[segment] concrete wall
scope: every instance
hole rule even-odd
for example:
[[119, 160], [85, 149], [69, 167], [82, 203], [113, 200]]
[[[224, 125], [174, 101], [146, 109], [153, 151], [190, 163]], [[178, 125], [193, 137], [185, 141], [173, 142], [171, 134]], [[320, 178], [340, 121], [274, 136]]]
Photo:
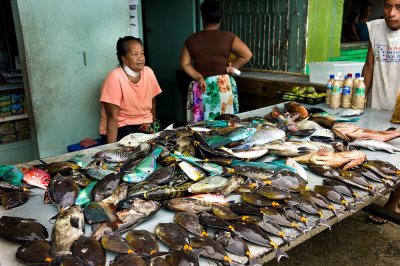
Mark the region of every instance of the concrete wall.
[[129, 9], [128, 0], [71, 0], [67, 1], [45, 0], [26, 1], [22, 0], [13, 0], [13, 11], [16, 22], [16, 29], [22, 63], [26, 73], [25, 86], [26, 93], [31, 99], [29, 106], [33, 132], [34, 155], [41, 158], [59, 154], [66, 152], [67, 145], [78, 142], [85, 137], [98, 138], [99, 109], [100, 111], [99, 94], [100, 87], [107, 72], [116, 66], [117, 62], [115, 51], [116, 42], [119, 37], [129, 35]]

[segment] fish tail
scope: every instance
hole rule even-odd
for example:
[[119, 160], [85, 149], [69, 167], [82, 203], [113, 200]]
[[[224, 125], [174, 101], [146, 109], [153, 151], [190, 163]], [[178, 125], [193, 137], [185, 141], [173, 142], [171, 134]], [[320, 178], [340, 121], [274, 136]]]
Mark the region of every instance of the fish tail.
[[258, 258], [253, 256], [249, 256], [249, 266], [262, 266], [262, 264]]
[[281, 249], [277, 248], [276, 250], [275, 248], [277, 262], [279, 263], [281, 258], [284, 257], [289, 258], [288, 254], [286, 253]]
[[326, 219], [321, 217], [319, 220], [319, 224], [327, 226], [331, 231], [331, 227]]

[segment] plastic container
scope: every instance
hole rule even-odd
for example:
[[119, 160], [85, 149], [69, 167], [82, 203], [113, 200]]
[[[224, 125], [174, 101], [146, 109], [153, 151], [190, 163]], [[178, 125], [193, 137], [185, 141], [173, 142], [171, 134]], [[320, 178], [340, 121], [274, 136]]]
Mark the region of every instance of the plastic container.
[[344, 108], [350, 108], [351, 106], [352, 100], [353, 82], [352, 75], [353, 74], [349, 73], [344, 81], [343, 86], [342, 94], [341, 105]]
[[328, 106], [329, 105], [330, 97], [331, 90], [332, 84], [334, 80], [335, 75], [331, 74], [330, 73], [330, 77], [327, 82], [326, 97], [325, 102]]
[[332, 86], [330, 98], [330, 103], [329, 105], [331, 109], [335, 109], [340, 107], [341, 101], [341, 86], [339, 76], [336, 75], [333, 84], [332, 82]]
[[360, 79], [361, 75], [360, 73], [356, 73], [355, 75], [355, 79], [353, 81], [353, 90], [351, 95], [353, 99], [353, 97], [354, 91], [357, 86], [357, 85], [359, 81], [359, 77]]
[[354, 92], [352, 100], [352, 106], [358, 109], [364, 109], [365, 105], [365, 87], [364, 78], [362, 77], [360, 77]]
[[398, 124], [400, 124], [400, 93], [397, 97], [395, 108], [394, 108], [392, 116], [390, 122]]
[[364, 65], [364, 62], [358, 62], [338, 61], [332, 62], [313, 62], [309, 63], [309, 70], [310, 82], [313, 83], [326, 84], [326, 78], [332, 73], [342, 72], [345, 73], [361, 73], [362, 69]]

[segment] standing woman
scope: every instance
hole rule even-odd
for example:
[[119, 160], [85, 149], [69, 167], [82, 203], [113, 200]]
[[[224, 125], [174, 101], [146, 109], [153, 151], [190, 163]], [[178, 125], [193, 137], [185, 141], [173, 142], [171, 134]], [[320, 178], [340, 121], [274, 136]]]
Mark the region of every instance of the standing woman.
[[117, 40], [117, 55], [119, 63], [118, 67], [109, 72], [104, 81], [101, 90], [101, 95], [100, 100], [102, 104], [101, 113], [100, 130], [100, 134], [107, 143], [114, 143], [130, 133], [153, 133], [157, 131], [159, 127], [159, 123], [155, 119], [156, 110], [155, 101], [155, 96], [161, 93], [161, 89], [151, 68], [145, 66], [145, 58], [142, 43], [140, 39], [130, 36], [126, 36]]
[[[212, 120], [218, 115], [226, 113], [234, 114], [239, 112], [238, 95], [236, 83], [232, 76], [234, 70], [239, 68], [248, 62], [252, 56], [250, 49], [233, 33], [219, 30], [223, 13], [218, 1], [214, 0], [205, 0], [201, 5], [201, 11], [203, 23], [203, 30], [197, 33], [192, 34], [186, 41], [181, 53], [181, 67], [195, 81], [190, 84], [188, 94], [188, 102], [194, 106], [187, 105], [187, 116], [188, 123], [196, 122], [204, 120]], [[236, 54], [236, 58], [230, 64], [228, 60], [232, 52]]]

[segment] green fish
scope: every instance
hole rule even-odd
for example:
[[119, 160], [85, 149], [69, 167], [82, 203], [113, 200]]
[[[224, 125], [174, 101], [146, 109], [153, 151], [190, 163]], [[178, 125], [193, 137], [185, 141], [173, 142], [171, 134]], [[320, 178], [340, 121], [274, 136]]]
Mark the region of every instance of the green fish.
[[279, 162], [277, 163], [272, 162], [268, 163], [264, 162], [248, 162], [240, 160], [234, 160], [231, 165], [232, 166], [239, 166], [237, 167], [244, 166], [250, 166], [259, 167], [265, 169], [271, 170], [278, 171], [285, 169], [292, 172], [297, 173], [297, 170], [294, 168]]
[[78, 196], [75, 201], [75, 205], [82, 206], [84, 207], [92, 201], [91, 192], [94, 186], [98, 181], [92, 181], [92, 182], [79, 192]]
[[21, 182], [23, 178], [23, 174], [21, 170], [17, 167], [13, 165], [1, 165], [0, 168], [0, 177], [5, 181], [13, 185], [17, 186], [21, 186]]
[[157, 146], [149, 155], [130, 172], [129, 173], [124, 175], [123, 177], [123, 181], [130, 183], [138, 183], [146, 179], [149, 175], [155, 171], [157, 165], [156, 164], [156, 160], [163, 150], [163, 148], [159, 146]]

